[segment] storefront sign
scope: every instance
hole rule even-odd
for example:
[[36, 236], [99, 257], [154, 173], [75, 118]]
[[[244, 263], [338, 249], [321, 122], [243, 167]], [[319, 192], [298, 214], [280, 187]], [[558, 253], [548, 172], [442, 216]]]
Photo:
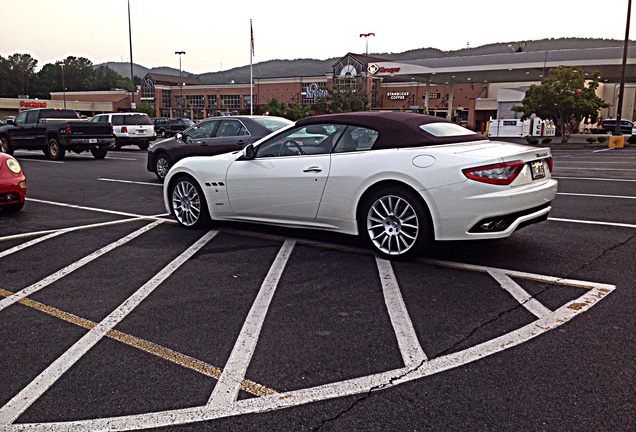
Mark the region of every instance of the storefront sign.
[[328, 94], [327, 90], [321, 89], [319, 87], [317, 83], [310, 83], [306, 88], [306, 92], [305, 96], [307, 99], [318, 98], [325, 98]]
[[407, 96], [409, 96], [409, 92], [389, 92], [388, 94], [387, 92], [387, 97], [392, 100], [402, 100], [406, 99]]
[[[440, 93], [429, 93], [429, 99], [436, 99], [440, 98]], [[426, 99], [425, 98], [426, 94], [422, 95], [422, 99]]]
[[20, 107], [35, 108], [46, 108], [47, 104], [45, 101], [36, 101], [24, 100], [20, 100]]
[[379, 66], [374, 63], [370, 63], [367, 68], [368, 72], [372, 75], [374, 75], [378, 73], [395, 73], [400, 71], [400, 67], [387, 67]]

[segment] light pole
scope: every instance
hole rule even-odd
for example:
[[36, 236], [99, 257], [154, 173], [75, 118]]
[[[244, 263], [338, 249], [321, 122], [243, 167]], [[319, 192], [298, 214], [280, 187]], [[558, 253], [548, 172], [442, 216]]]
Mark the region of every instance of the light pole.
[[181, 57], [187, 53], [184, 51], [175, 51], [175, 54], [179, 56], [179, 64], [180, 80], [179, 84], [180, 86], [180, 97], [181, 103], [179, 116], [181, 117], [184, 113], [180, 110], [186, 107], [185, 106], [185, 105], [183, 97], [183, 82], [181, 78], [182, 76]]
[[614, 134], [617, 135], [621, 135], [620, 126], [621, 128], [622, 112], [623, 96], [625, 84], [625, 70], [627, 61], [628, 47], [630, 26], [631, 6], [631, 0], [628, 0], [628, 4], [626, 22], [626, 28], [625, 35], [623, 56], [621, 74], [621, 79], [619, 87], [619, 93], [617, 107], [617, 111]]
[[364, 34], [360, 34], [360, 37], [365, 37], [366, 46], [366, 50], [365, 55], [368, 55], [368, 37], [371, 36], [375, 36], [375, 33], [368, 33]]
[[130, 67], [131, 89], [131, 108], [132, 110], [136, 109], [134, 99], [135, 87], [134, 82], [133, 61], [132, 38], [131, 24], [130, 9], [130, 0], [128, 0], [128, 14], [129, 34], [129, 38], [130, 60]]
[[64, 109], [66, 109], [66, 98], [65, 89], [66, 91], [65, 83], [64, 64], [65, 63], [61, 63], [62, 75], [63, 94], [64, 105]]

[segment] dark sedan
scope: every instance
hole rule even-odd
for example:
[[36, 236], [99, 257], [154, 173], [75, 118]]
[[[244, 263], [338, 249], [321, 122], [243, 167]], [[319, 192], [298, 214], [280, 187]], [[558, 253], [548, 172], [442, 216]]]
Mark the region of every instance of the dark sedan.
[[183, 158], [191, 156], [208, 156], [241, 150], [248, 144], [252, 143], [292, 123], [291, 121], [284, 118], [271, 116], [220, 116], [204, 120], [169, 139], [158, 142], [149, 149], [147, 163], [147, 171], [154, 172], [159, 179], [163, 181], [172, 165]]

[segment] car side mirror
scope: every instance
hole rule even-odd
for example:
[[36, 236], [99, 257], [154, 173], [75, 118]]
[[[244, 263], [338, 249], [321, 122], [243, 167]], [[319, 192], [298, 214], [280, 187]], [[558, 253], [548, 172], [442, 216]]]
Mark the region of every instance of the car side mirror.
[[6, 124], [13, 125], [15, 125], [15, 123], [13, 119], [8, 119], [6, 122]]
[[255, 150], [253, 144], [249, 143], [243, 150], [241, 160], [251, 160], [255, 158]]
[[183, 134], [180, 132], [176, 134], [175, 137], [178, 140], [183, 140]]

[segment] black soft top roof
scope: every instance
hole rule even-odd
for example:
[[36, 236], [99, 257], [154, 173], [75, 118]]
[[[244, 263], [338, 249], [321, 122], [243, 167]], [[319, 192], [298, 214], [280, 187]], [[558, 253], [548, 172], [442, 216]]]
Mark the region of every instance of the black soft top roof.
[[474, 141], [488, 140], [487, 136], [480, 134], [473, 134], [457, 136], [435, 136], [421, 129], [421, 125], [433, 123], [452, 123], [444, 118], [406, 112], [375, 112], [371, 111], [320, 115], [304, 118], [297, 121], [296, 125], [301, 126], [330, 123], [335, 124], [343, 124], [369, 128], [375, 130], [379, 133], [378, 138], [374, 144], [372, 149], [414, 147]]

